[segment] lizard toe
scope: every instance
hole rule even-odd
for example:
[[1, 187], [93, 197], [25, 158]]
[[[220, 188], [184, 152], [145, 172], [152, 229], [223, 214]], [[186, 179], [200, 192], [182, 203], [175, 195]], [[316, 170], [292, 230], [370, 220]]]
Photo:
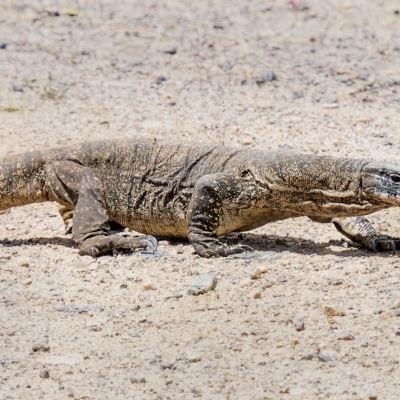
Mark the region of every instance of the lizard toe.
[[152, 236], [128, 237], [117, 235], [111, 235], [107, 236], [95, 236], [87, 239], [80, 244], [79, 249], [84, 254], [90, 255], [93, 257], [97, 257], [104, 254], [113, 252], [120, 249], [126, 250], [143, 249], [147, 249], [151, 252], [154, 253], [157, 248], [157, 240]]
[[247, 252], [251, 252], [254, 251], [250, 246], [242, 245], [236, 245], [234, 246], [226, 247], [224, 251], [225, 256]]
[[241, 253], [255, 251], [249, 246], [243, 245], [239, 245], [229, 246], [223, 245], [219, 245], [209, 246], [197, 245], [194, 246], [196, 251], [200, 256], [205, 258], [218, 257], [226, 257], [230, 255]]
[[212, 250], [206, 250], [202, 255], [202, 257], [207, 258], [214, 258], [212, 257], [218, 258], [219, 256], [220, 255], [216, 252]]
[[205, 246], [199, 245], [194, 245], [195, 250], [197, 254], [204, 258], [220, 257], [219, 256], [219, 254], [215, 251]]

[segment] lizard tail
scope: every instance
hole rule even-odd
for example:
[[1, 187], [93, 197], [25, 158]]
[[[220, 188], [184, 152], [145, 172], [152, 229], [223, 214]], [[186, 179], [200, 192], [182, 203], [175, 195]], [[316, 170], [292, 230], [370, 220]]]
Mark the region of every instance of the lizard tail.
[[48, 200], [47, 193], [45, 189], [45, 184], [44, 161], [41, 152], [30, 152], [22, 154], [8, 157], [0, 160], [0, 210], [4, 210], [9, 208], [37, 202], [42, 202]]

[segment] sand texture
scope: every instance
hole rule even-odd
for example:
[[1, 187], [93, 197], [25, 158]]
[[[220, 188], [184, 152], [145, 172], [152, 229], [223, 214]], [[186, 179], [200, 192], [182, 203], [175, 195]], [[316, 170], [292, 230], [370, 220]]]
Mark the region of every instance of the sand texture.
[[[79, 255], [70, 236], [66, 236], [55, 204], [45, 203], [0, 212], [0, 399], [267, 399], [399, 399], [400, 386], [400, 256], [378, 255], [348, 245], [331, 224], [318, 224], [305, 218], [274, 223], [231, 240], [253, 246], [257, 251], [250, 257], [222, 259], [200, 259], [188, 243], [162, 240], [155, 256], [137, 253], [93, 258]], [[382, 160], [400, 164], [400, 3], [395, 0], [309, 0], [292, 4], [286, 0], [211, 1], [171, 0], [0, 0], [0, 156], [99, 139], [149, 137], [217, 143], [252, 148], [285, 149], [314, 154]], [[400, 237], [399, 211], [395, 209], [370, 216], [377, 229]], [[217, 284], [213, 291], [199, 286]]]

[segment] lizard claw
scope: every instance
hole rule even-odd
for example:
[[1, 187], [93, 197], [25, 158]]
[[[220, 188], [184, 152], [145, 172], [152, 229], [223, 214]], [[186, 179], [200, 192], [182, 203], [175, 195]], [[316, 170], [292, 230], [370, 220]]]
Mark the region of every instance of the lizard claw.
[[91, 257], [96, 258], [99, 254], [99, 250], [98, 248], [93, 246], [93, 247], [90, 248], [89, 252], [90, 256], [93, 256]]
[[143, 241], [146, 246], [146, 251], [151, 253], [154, 254], [157, 248], [158, 244], [157, 240], [155, 237], [148, 235], [143, 238]]
[[251, 246], [243, 245], [238, 246], [243, 249], [247, 252], [253, 252], [254, 250]]
[[376, 241], [377, 240], [373, 239], [371, 241], [371, 249], [374, 254], [378, 253], [377, 252]]
[[394, 241], [392, 240], [388, 243], [390, 243], [391, 250], [393, 255], [397, 254], [396, 253], [396, 245]]
[[64, 234], [67, 235], [72, 233], [72, 223], [71, 225], [69, 224], [65, 225], [65, 227]]
[[217, 257], [215, 258], [219, 257], [219, 254], [216, 252], [212, 250], [208, 250], [201, 254], [202, 257], [208, 258]]

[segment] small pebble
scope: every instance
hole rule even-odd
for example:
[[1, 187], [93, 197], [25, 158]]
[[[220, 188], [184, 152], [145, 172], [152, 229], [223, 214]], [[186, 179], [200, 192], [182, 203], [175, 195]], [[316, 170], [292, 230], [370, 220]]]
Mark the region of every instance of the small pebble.
[[145, 291], [154, 290], [156, 289], [155, 285], [151, 282], [147, 282], [142, 285], [142, 290]]
[[160, 76], [156, 78], [156, 84], [158, 84], [159, 85], [167, 80], [167, 78], [163, 76]]
[[102, 327], [98, 325], [91, 325], [90, 327], [89, 325], [89, 330], [94, 332], [98, 332], [102, 331]]
[[187, 355], [187, 360], [191, 363], [195, 363], [201, 361], [201, 356], [197, 353], [188, 352]]
[[392, 317], [393, 315], [391, 311], [389, 310], [388, 310], [384, 311], [384, 312], [380, 314], [380, 318], [383, 319], [388, 319]]
[[261, 278], [262, 273], [260, 269], [258, 267], [253, 273], [251, 276], [251, 279], [256, 280]]
[[68, 9], [64, 9], [60, 10], [60, 14], [66, 15], [71, 17], [75, 17], [79, 15], [79, 10], [73, 9], [66, 8]]
[[277, 77], [273, 70], [269, 70], [264, 73], [256, 79], [256, 83], [259, 85], [269, 82], [277, 80]]
[[184, 247], [183, 245], [179, 245], [175, 247], [176, 254], [183, 254], [184, 252]]
[[261, 292], [259, 290], [255, 290], [250, 293], [250, 298], [257, 299], [261, 298]]
[[333, 96], [329, 96], [326, 98], [326, 102], [324, 103], [329, 104], [334, 104], [338, 103], [338, 101], [337, 97]]
[[253, 140], [249, 138], [246, 138], [242, 140], [242, 145], [243, 145], [247, 146], [252, 144], [253, 142]]
[[173, 362], [165, 361], [163, 361], [160, 365], [162, 369], [172, 369], [170, 370], [176, 369], [176, 368]]
[[293, 323], [297, 331], [303, 331], [305, 328], [304, 320], [302, 319], [298, 319], [293, 322]]
[[354, 340], [354, 336], [350, 333], [346, 333], [338, 337], [339, 340], [349, 341]]
[[176, 46], [169, 44], [160, 44], [158, 48], [159, 51], [166, 54], [172, 55], [176, 54], [178, 49], [177, 48]]
[[17, 92], [23, 92], [23, 86], [20, 84], [14, 83], [12, 86], [14, 91]]
[[130, 379], [131, 383], [146, 383], [146, 378], [144, 377], [131, 377]]
[[325, 362], [332, 361], [332, 357], [328, 355], [320, 354], [318, 354], [318, 360], [322, 362]]
[[303, 93], [300, 91], [296, 91], [294, 92], [293, 93], [293, 99], [296, 99], [303, 98]]
[[365, 71], [361, 71], [358, 76], [358, 79], [365, 81], [370, 77], [370, 73], [368, 73], [368, 72], [364, 70]]
[[28, 286], [32, 284], [32, 279], [29, 278], [25, 280], [21, 283], [25, 286]]
[[39, 374], [40, 378], [45, 379], [49, 378], [50, 376], [49, 370], [45, 368], [44, 368], [40, 370]]
[[50, 346], [47, 340], [43, 340], [45, 341], [41, 341], [35, 342], [32, 346], [33, 353], [34, 352], [49, 352], [50, 350]]
[[395, 317], [399, 317], [400, 315], [400, 310], [398, 309], [397, 309], [393, 311], [393, 316]]
[[341, 306], [335, 305], [326, 305], [328, 306], [324, 306], [324, 314], [328, 316], [343, 316], [345, 315], [345, 311], [344, 310]]
[[188, 294], [193, 295], [199, 295], [215, 289], [217, 284], [217, 278], [213, 275], [208, 274], [204, 275], [198, 276], [191, 281], [188, 290]]
[[337, 103], [326, 103], [322, 105], [323, 108], [328, 109], [335, 109], [339, 107], [339, 104]]
[[0, 49], [6, 49], [7, 45], [5, 42], [1, 42], [0, 40]]

